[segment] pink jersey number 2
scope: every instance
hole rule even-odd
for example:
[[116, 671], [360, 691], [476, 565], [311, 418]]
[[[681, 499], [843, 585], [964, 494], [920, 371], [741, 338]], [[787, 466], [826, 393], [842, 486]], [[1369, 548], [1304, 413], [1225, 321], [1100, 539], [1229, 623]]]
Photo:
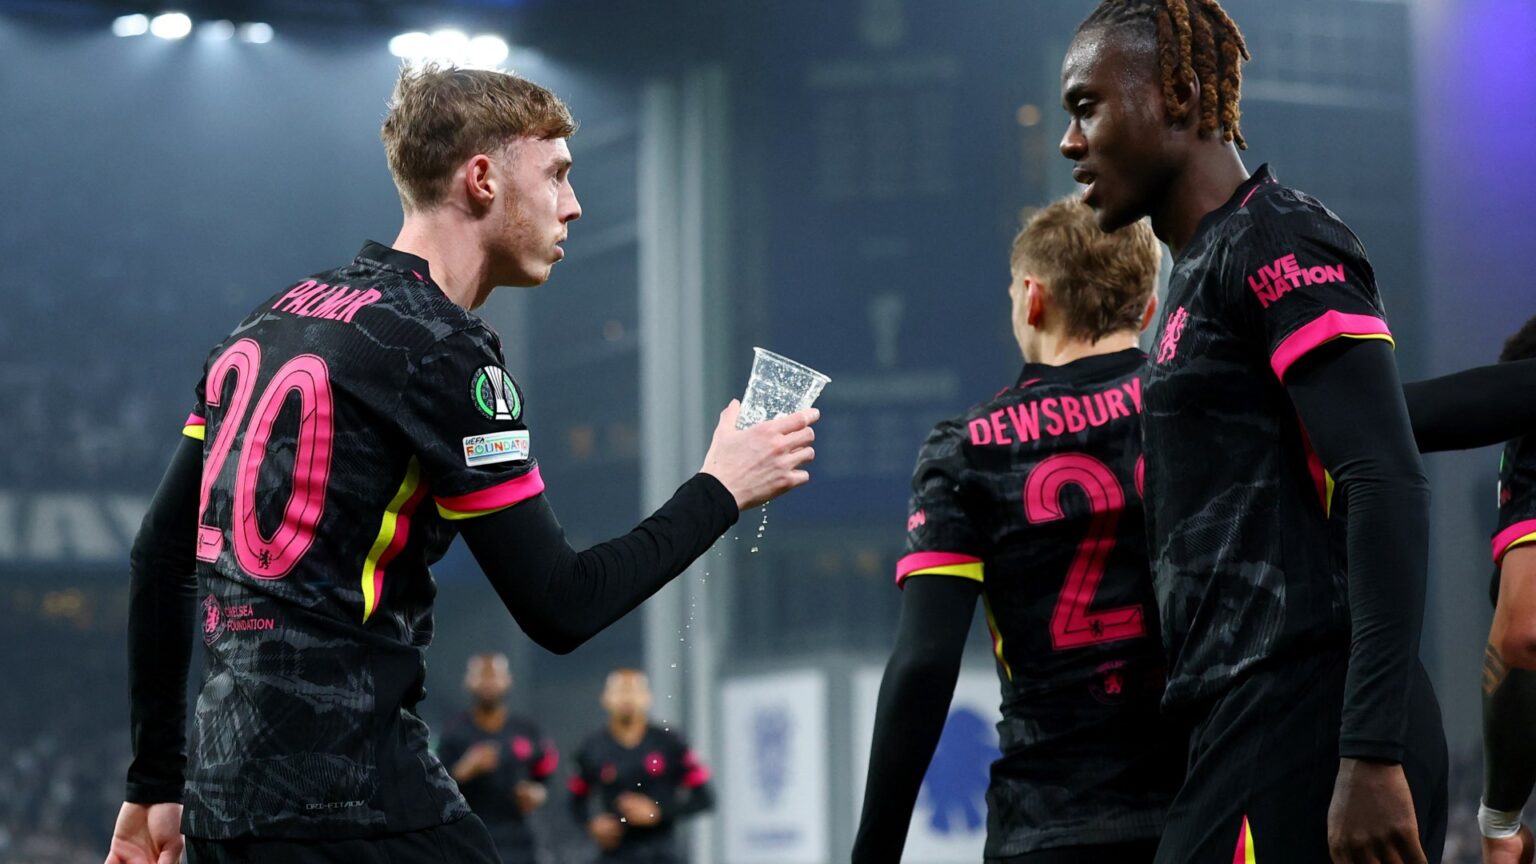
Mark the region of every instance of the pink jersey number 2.
[[[232, 536], [236, 560], [244, 571], [255, 578], [276, 579], [286, 576], [310, 546], [324, 507], [334, 431], [333, 398], [326, 363], [316, 355], [299, 355], [282, 365], [258, 400], [244, 440], [235, 478]], [[260, 347], [249, 338], [235, 342], [213, 363], [208, 372], [205, 401], [209, 407], [219, 407], [227, 377], [234, 375], [234, 393], [205, 461], [200, 500], [197, 558], [206, 562], [215, 562], [223, 548], [223, 530], [205, 522], [211, 490], [232, 448], [253, 396], [261, 359]], [[257, 520], [257, 483], [274, 427], [291, 393], [299, 398], [299, 425], [293, 467], [292, 487], [281, 522], [270, 537], [263, 534]]]
[[1087, 497], [1091, 512], [1088, 533], [1078, 546], [1051, 617], [1050, 631], [1054, 649], [1061, 650], [1140, 637], [1145, 633], [1144, 612], [1140, 605], [1130, 605], [1095, 612], [1089, 611], [1105, 572], [1107, 561], [1115, 544], [1118, 521], [1125, 504], [1125, 494], [1115, 473], [1103, 462], [1083, 453], [1053, 455], [1039, 463], [1027, 476], [1024, 495], [1026, 516], [1032, 524], [1041, 524], [1066, 518], [1061, 499], [1066, 486], [1077, 486]]

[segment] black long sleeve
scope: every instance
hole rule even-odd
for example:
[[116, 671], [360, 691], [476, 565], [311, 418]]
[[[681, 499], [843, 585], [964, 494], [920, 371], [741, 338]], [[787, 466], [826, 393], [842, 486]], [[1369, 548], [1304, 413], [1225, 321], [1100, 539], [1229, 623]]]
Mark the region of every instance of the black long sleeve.
[[973, 581], [940, 576], [923, 576], [910, 579], [904, 586], [902, 614], [895, 647], [886, 668], [879, 695], [862, 811], [852, 855], [854, 864], [885, 864], [900, 860], [918, 793], [946, 721], [980, 587]]
[[664, 821], [670, 822], [682, 819], [712, 809], [715, 804], [715, 796], [711, 785], [707, 782], [702, 784], [682, 791], [670, 812], [663, 812]]
[[1403, 389], [1418, 447], [1421, 453], [1468, 449], [1496, 444], [1536, 430], [1536, 358], [1479, 367], [1450, 375], [1405, 385]]
[[1483, 803], [1491, 809], [1505, 811], [1522, 811], [1536, 783], [1536, 737], [1531, 734], [1531, 720], [1536, 717], [1536, 671], [1508, 668], [1491, 644], [1484, 662], [1482, 709], [1485, 767]]
[[1318, 350], [1296, 366], [1287, 379], [1287, 388], [1314, 449], [1335, 480], [1348, 508], [1347, 549], [1351, 642], [1340, 743], [1340, 756], [1396, 762], [1402, 759], [1407, 696], [1417, 662], [1427, 574], [1429, 489], [1398, 380], [1394, 358], [1386, 343], [1373, 340], [1357, 342], [1343, 340]]
[[128, 630], [128, 652], [133, 760], [128, 771], [125, 801], [144, 804], [181, 801], [186, 757], [186, 684], [193, 644], [197, 583], [195, 559], [196, 529], [202, 466], [202, 447], [200, 441], [182, 438], [143, 521], [132, 548]]
[[[567, 799], [567, 814], [571, 819], [573, 823], [579, 826], [584, 836], [588, 822], [591, 817], [589, 798], [589, 794], [585, 792], [579, 794], [568, 790]], [[581, 782], [586, 783], [583, 777]]]
[[715, 477], [701, 473], [684, 483], [667, 503], [627, 534], [578, 553], [569, 545], [548, 501], [541, 495], [507, 509], [464, 521], [460, 529], [469, 548], [500, 597], [521, 628], [538, 644], [556, 653], [568, 653], [650, 597], [699, 557], [736, 521], [739, 515], [733, 496]]

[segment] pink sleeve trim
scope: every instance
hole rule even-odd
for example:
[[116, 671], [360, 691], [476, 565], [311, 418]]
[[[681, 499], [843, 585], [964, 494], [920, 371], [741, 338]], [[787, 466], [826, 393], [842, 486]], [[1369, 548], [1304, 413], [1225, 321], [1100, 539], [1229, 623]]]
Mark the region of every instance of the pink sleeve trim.
[[531, 774], [535, 779], [542, 780], [553, 774], [559, 766], [559, 754], [553, 742], [545, 741], [542, 746], [544, 751], [542, 758], [531, 768]]
[[691, 750], [684, 754], [682, 762], [687, 769], [680, 782], [681, 787], [692, 789], [703, 785], [711, 779], [711, 773], [708, 767], [698, 760]]
[[904, 580], [907, 575], [917, 571], [946, 566], [983, 563], [981, 559], [974, 556], [945, 552], [920, 552], [907, 555], [898, 560], [896, 578], [898, 584]]
[[1313, 350], [1337, 338], [1383, 338], [1392, 342], [1391, 333], [1385, 321], [1375, 316], [1329, 311], [1299, 328], [1283, 340], [1272, 355], [1271, 365], [1278, 378], [1283, 381], [1286, 373], [1296, 362]]
[[1536, 540], [1536, 526], [1536, 519], [1518, 522], [1500, 532], [1493, 538], [1492, 545], [1493, 560], [1497, 564], [1509, 548], [1523, 540], [1530, 542]]
[[183, 426], [202, 426], [206, 425], [206, 419], [194, 413], [190, 413]]
[[480, 491], [458, 496], [436, 498], [437, 505], [443, 509], [460, 513], [470, 513], [504, 508], [539, 495], [546, 489], [537, 467], [528, 473]]

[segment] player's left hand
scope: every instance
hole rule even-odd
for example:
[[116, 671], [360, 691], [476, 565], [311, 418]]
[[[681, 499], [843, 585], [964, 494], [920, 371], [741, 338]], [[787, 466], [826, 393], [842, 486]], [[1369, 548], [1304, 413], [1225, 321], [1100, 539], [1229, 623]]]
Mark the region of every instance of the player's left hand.
[[657, 802], [645, 795], [634, 792], [624, 792], [617, 797], [615, 803], [628, 824], [637, 827], [649, 827], [658, 823], [661, 818], [660, 806]]
[[547, 801], [547, 791], [545, 785], [529, 781], [520, 781], [516, 785], [514, 793], [518, 807], [522, 813], [528, 814], [542, 806]]
[[1414, 804], [1401, 764], [1342, 758], [1328, 815], [1328, 838], [1330, 855], [1334, 864], [1428, 864], [1420, 845]]
[[126, 802], [122, 805], [104, 864], [180, 864], [184, 841], [180, 830], [182, 807], [181, 803], [136, 804]]
[[1498, 839], [1482, 838], [1483, 864], [1531, 864], [1536, 856], [1536, 841], [1529, 827], [1522, 825], [1517, 835], [1508, 838]]

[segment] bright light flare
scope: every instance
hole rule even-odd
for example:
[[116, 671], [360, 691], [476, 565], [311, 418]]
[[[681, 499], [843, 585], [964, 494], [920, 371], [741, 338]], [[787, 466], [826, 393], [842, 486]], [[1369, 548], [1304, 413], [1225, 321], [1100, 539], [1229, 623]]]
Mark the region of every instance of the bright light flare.
[[254, 44], [263, 44], [271, 42], [275, 35], [272, 27], [268, 24], [261, 22], [252, 22], [241, 25], [239, 29], [239, 36], [242, 41]]
[[395, 56], [410, 61], [418, 61], [426, 59], [431, 56], [433, 41], [429, 34], [422, 32], [406, 32], [392, 38], [389, 43], [389, 50]]
[[226, 20], [203, 22], [198, 28], [200, 37], [212, 41], [227, 41], [234, 37], [236, 28], [233, 22]]
[[142, 14], [133, 14], [117, 17], [112, 24], [112, 32], [118, 37], [129, 37], [143, 35], [149, 31], [150, 23], [148, 17]]
[[461, 30], [446, 28], [429, 33], [418, 31], [402, 33], [389, 40], [389, 49], [392, 54], [410, 63], [425, 62], [436, 62], [479, 67], [494, 67], [506, 60], [510, 54], [510, 47], [504, 39], [493, 34], [481, 34], [471, 38]]
[[470, 39], [468, 43], [466, 59], [472, 65], [488, 67], [493, 67], [503, 62], [509, 56], [510, 50], [506, 42], [496, 35], [483, 34]]
[[149, 32], [156, 37], [169, 40], [183, 39], [192, 32], [192, 22], [190, 17], [183, 13], [177, 12], [171, 12], [155, 16], [149, 23]]

